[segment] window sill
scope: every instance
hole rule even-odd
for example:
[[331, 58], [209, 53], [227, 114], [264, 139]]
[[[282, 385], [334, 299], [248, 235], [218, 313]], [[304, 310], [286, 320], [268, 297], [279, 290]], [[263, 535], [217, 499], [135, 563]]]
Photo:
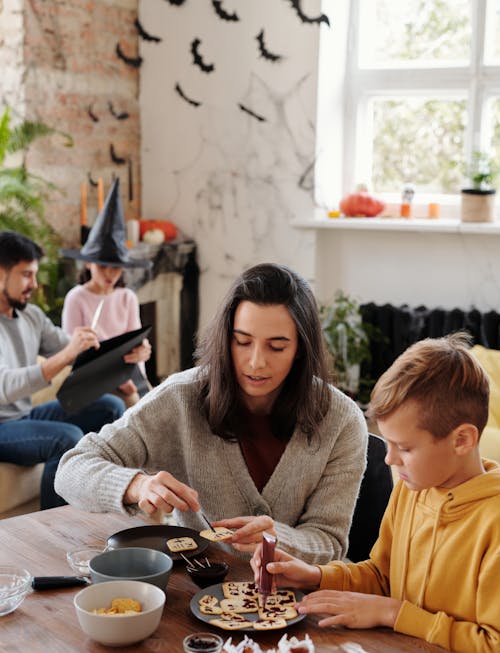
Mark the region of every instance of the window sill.
[[500, 235], [500, 221], [492, 222], [470, 222], [464, 223], [457, 219], [440, 218], [436, 219], [422, 218], [367, 218], [361, 217], [347, 218], [343, 217], [333, 218], [326, 217], [324, 210], [317, 209], [314, 218], [310, 220], [296, 220], [291, 223], [294, 228], [320, 230], [324, 229], [341, 230], [348, 230], [414, 232], [455, 233], [459, 234]]

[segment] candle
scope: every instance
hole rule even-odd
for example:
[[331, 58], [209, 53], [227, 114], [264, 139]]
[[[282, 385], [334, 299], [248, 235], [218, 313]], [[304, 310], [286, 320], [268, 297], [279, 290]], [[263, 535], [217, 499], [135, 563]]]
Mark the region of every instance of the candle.
[[130, 156], [128, 159], [128, 194], [129, 202], [133, 202], [133, 177], [132, 162]]
[[87, 222], [87, 186], [85, 182], [81, 182], [81, 226], [86, 226]]
[[437, 203], [429, 203], [428, 208], [428, 217], [432, 219], [436, 219], [440, 217], [440, 205]]
[[97, 190], [98, 192], [98, 212], [100, 213], [103, 207], [104, 202], [104, 198], [103, 179], [99, 177], [98, 182]]

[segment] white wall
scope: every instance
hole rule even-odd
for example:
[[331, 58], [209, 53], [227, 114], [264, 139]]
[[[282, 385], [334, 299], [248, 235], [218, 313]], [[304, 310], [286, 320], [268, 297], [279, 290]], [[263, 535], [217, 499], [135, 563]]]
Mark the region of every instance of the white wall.
[[[329, 15], [331, 27], [303, 24], [289, 3], [266, 0], [232, 0], [223, 4], [228, 11], [237, 11], [241, 22], [229, 22], [218, 19], [209, 0], [190, 1], [178, 7], [164, 1], [140, 0], [140, 20], [146, 30], [163, 38], [162, 44], [142, 43], [141, 93], [143, 186], [143, 218], [170, 219], [198, 243], [201, 269], [201, 325], [205, 324], [232, 279], [247, 266], [265, 259], [289, 264], [314, 282], [319, 299], [326, 302], [339, 287], [364, 302], [456, 307], [498, 308], [500, 293], [499, 235], [487, 236], [432, 233], [310, 231], [293, 228], [291, 221], [313, 219], [314, 205], [331, 208], [342, 194], [342, 121], [346, 26], [350, 0], [323, 0], [322, 9]], [[200, 51], [207, 63], [215, 63], [215, 73], [207, 75], [192, 63], [190, 44], [195, 37], [201, 39]], [[271, 63], [258, 56], [255, 37], [263, 27], [268, 50], [285, 56], [280, 63]], [[198, 108], [185, 103], [173, 90], [177, 82], [188, 96], [203, 103]], [[310, 17], [320, 12], [320, 0], [303, 0], [302, 7]], [[262, 123], [239, 111], [237, 104], [242, 103], [267, 119]], [[316, 107], [318, 73], [320, 77], [321, 97]], [[316, 161], [316, 188], [312, 178], [312, 162]], [[322, 57], [318, 72], [318, 49]]]
[[[205, 324], [228, 285], [241, 270], [252, 264], [267, 260], [289, 264], [310, 279], [314, 273], [313, 235], [294, 229], [289, 222], [313, 215], [318, 42], [320, 30], [335, 35], [328, 27], [302, 23], [290, 3], [265, 0], [234, 0], [223, 4], [227, 11], [237, 13], [241, 20], [236, 22], [223, 21], [216, 15], [211, 2], [198, 0], [175, 6], [163, 1], [141, 0], [140, 5], [140, 22], [147, 31], [164, 39], [158, 44], [142, 42], [141, 90], [143, 205], [142, 218], [169, 219], [198, 242], [201, 269], [201, 325]], [[194, 64], [189, 45], [194, 38], [201, 39], [200, 51], [206, 63], [215, 63], [215, 72], [206, 75]], [[256, 37], [263, 28], [268, 51], [284, 55], [281, 61], [272, 63], [259, 56]], [[302, 2], [303, 10], [312, 17], [320, 13], [320, 0]], [[199, 107], [190, 106], [173, 90], [177, 82], [187, 96], [202, 103]], [[241, 111], [238, 102], [266, 118], [262, 123]]]
[[363, 303], [372, 301], [378, 304], [391, 303], [395, 305], [406, 303], [413, 307], [424, 304], [429, 308], [441, 307], [448, 309], [456, 308], [467, 309], [474, 307], [482, 311], [500, 310], [500, 234], [483, 235], [479, 234], [414, 232], [408, 233], [385, 231], [339, 231], [319, 230], [317, 234], [317, 295], [324, 303], [332, 298], [336, 289], [342, 289]]
[[16, 113], [12, 117], [14, 123], [25, 117], [25, 97], [23, 79], [25, 72], [25, 67], [23, 57], [23, 37], [24, 33], [23, 20], [23, 0], [1, 0], [0, 5], [0, 69], [1, 73], [0, 86], [0, 111], [7, 104], [15, 108]]

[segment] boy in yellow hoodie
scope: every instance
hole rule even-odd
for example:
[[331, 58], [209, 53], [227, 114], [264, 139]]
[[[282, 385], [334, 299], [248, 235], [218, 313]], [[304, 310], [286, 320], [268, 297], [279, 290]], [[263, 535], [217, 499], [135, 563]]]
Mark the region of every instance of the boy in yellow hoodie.
[[[388, 447], [386, 463], [396, 468], [400, 478], [394, 489], [381, 524], [379, 535], [368, 560], [355, 564], [335, 561], [323, 566], [312, 566], [277, 549], [274, 562], [267, 565], [278, 586], [292, 586], [313, 591], [298, 604], [299, 613], [320, 613], [326, 616], [319, 621], [320, 626], [344, 626], [350, 628], [390, 627], [399, 632], [418, 637], [458, 653], [500, 653], [500, 464], [481, 458], [478, 443], [488, 417], [489, 384], [485, 372], [469, 352], [466, 334], [455, 334], [444, 338], [423, 340], [408, 348], [380, 378], [372, 393], [368, 414], [375, 419]], [[257, 580], [260, 568], [261, 552], [259, 547], [251, 561]]]

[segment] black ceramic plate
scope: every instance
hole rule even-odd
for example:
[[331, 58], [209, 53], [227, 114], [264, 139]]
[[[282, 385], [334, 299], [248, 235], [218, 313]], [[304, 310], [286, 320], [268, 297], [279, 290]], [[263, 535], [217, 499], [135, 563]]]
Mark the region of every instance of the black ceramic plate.
[[[213, 620], [217, 619], [217, 615], [210, 615], [202, 613], [199, 608], [199, 601], [203, 595], [209, 594], [221, 600], [225, 598], [222, 589], [222, 583], [219, 583], [205, 588], [196, 593], [192, 598], [190, 602], [190, 607], [193, 614], [202, 621], [208, 624]], [[298, 616], [287, 621], [286, 627], [290, 626], [304, 619], [306, 614], [299, 614]], [[258, 621], [258, 615], [256, 611], [255, 613], [245, 613], [241, 615], [249, 621]], [[239, 629], [232, 631], [236, 634], [239, 632], [272, 632], [272, 630], [256, 630], [253, 628]], [[304, 597], [304, 593], [296, 588], [291, 588], [295, 595], [298, 603]]]
[[166, 545], [166, 540], [179, 537], [191, 537], [198, 545], [196, 549], [189, 550], [181, 552], [188, 558], [195, 557], [203, 552], [209, 546], [209, 541], [199, 535], [197, 531], [185, 527], [168, 525], [151, 525], [136, 527], [120, 531], [110, 536], [107, 541], [108, 547], [113, 548], [140, 547], [155, 549], [168, 554], [174, 562], [183, 560], [181, 555], [176, 552], [171, 552]]

